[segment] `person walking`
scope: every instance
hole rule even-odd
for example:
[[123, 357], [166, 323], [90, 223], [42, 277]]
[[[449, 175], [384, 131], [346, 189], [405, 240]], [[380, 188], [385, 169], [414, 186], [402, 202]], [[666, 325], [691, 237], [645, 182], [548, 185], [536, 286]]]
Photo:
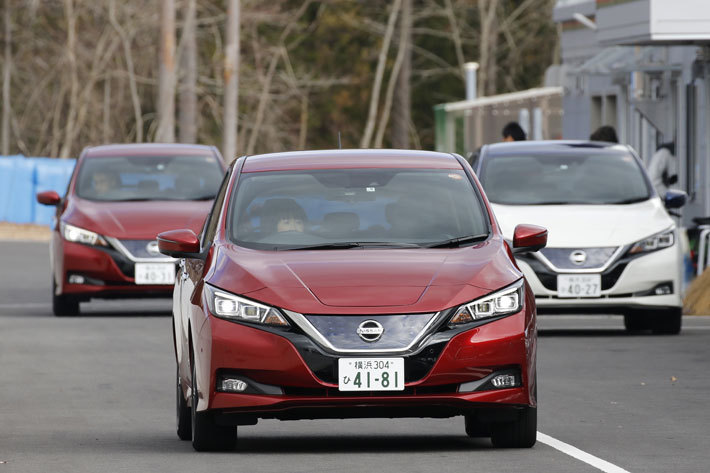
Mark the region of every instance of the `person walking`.
[[521, 141], [526, 141], [526, 133], [518, 123], [513, 121], [506, 124], [502, 131], [503, 140], [504, 142]]
[[678, 179], [677, 172], [677, 166], [675, 154], [675, 144], [672, 142], [661, 144], [651, 158], [648, 167], [648, 172], [654, 186], [662, 199], [671, 186], [676, 183]]
[[596, 130], [590, 135], [590, 141], [598, 141], [615, 143], [619, 142], [617, 134], [613, 126], [605, 125], [600, 127]]

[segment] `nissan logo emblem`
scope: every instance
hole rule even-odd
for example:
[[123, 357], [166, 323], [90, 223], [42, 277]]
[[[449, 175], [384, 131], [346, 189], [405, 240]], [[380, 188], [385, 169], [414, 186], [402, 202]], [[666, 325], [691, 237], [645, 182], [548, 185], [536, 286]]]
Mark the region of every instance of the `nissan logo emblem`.
[[381, 338], [384, 332], [384, 327], [378, 322], [374, 320], [368, 320], [361, 323], [357, 329], [357, 333], [360, 337], [362, 339], [367, 342], [375, 342]]
[[586, 252], [585, 252], [581, 250], [576, 250], [571, 253], [569, 258], [572, 263], [576, 265], [582, 265], [586, 262], [587, 256]]

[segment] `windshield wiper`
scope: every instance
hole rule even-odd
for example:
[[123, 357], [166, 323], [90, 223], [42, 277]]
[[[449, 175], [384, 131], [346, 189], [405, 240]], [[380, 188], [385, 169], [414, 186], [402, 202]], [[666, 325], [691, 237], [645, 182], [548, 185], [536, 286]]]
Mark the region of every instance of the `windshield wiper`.
[[474, 242], [482, 241], [488, 238], [489, 234], [481, 234], [477, 235], [472, 235], [461, 237], [451, 239], [426, 245], [427, 248], [436, 248], [459, 247], [463, 245]]
[[412, 248], [417, 248], [421, 246], [413, 243], [383, 242], [333, 242], [327, 243], [285, 248], [281, 248], [281, 250], [319, 250], [342, 249], [365, 247], [375, 248], [376, 247]]
[[636, 203], [648, 200], [649, 196], [644, 196], [646, 197], [639, 197], [631, 198], [624, 200], [611, 202], [607, 202], [606, 204], [613, 205], [619, 205]]

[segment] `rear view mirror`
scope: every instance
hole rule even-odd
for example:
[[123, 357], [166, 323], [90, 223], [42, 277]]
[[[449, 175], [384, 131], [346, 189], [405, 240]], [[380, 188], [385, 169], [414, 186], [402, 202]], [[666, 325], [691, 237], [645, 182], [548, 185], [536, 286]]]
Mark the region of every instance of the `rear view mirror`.
[[53, 191], [46, 191], [38, 193], [36, 195], [37, 202], [44, 205], [56, 206], [60, 203], [61, 199], [57, 192], [52, 190]]
[[201, 258], [200, 247], [200, 241], [193, 231], [188, 229], [179, 229], [160, 233], [157, 238], [160, 253], [177, 258]]
[[664, 204], [667, 209], [672, 209], [679, 208], [684, 206], [687, 200], [687, 195], [685, 192], [677, 190], [668, 190], [664, 197]]
[[539, 226], [527, 224], [520, 224], [515, 227], [513, 241], [513, 253], [533, 252], [541, 249], [545, 247], [547, 243], [547, 229]]

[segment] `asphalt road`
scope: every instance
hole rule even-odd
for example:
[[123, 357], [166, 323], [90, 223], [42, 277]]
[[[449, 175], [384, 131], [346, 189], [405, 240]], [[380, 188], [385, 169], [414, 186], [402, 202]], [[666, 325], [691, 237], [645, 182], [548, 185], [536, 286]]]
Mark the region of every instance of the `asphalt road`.
[[544, 434], [532, 450], [495, 450], [487, 439], [470, 440], [464, 435], [463, 418], [436, 420], [424, 419], [262, 422], [255, 426], [240, 428], [239, 449], [234, 453], [200, 454], [176, 437], [174, 425], [174, 369], [168, 301], [94, 302], [82, 304], [82, 317], [56, 318], [51, 314], [47, 243], [0, 242], [0, 472], [167, 472], [184, 471], [285, 472], [356, 471], [399, 472], [465, 471], [496, 472], [695, 472], [708, 470], [708, 436], [710, 421], [710, 317], [686, 317], [681, 336], [625, 335], [620, 317], [553, 317], [540, 319], [539, 360], [539, 431]]

